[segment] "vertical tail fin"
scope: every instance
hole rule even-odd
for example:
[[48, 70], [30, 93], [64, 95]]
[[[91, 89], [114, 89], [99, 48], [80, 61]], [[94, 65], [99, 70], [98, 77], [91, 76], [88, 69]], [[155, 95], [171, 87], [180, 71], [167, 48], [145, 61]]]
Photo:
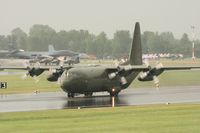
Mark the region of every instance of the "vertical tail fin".
[[50, 52], [51, 52], [55, 51], [53, 45], [49, 45], [48, 50]]
[[130, 53], [129, 60], [130, 65], [142, 65], [142, 54], [141, 39], [140, 26], [139, 22], [136, 22], [135, 27], [133, 38], [132, 45]]

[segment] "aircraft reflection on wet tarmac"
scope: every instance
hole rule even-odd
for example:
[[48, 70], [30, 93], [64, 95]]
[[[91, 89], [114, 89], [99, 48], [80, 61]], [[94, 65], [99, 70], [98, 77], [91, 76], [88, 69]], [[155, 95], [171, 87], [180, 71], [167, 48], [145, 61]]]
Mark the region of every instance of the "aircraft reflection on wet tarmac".
[[[34, 94], [33, 93], [29, 94], [25, 94], [1, 95], [0, 98], [0, 112], [4, 112], [27, 111], [38, 110], [55, 109], [78, 108], [84, 108], [107, 107], [112, 107], [112, 99], [108, 93], [95, 93], [93, 97], [84, 97], [83, 95], [77, 96], [74, 98], [67, 98], [66, 93], [60, 91], [58, 92], [50, 92]], [[127, 89], [123, 91], [119, 94], [119, 97], [115, 99], [115, 105], [118, 106], [142, 105], [153, 104], [179, 103], [200, 103], [200, 86], [189, 86], [185, 87], [163, 87], [158, 90], [153, 88]]]
[[113, 102], [112, 96], [111, 98], [108, 94], [108, 96], [96, 96], [88, 98], [87, 97], [81, 98], [79, 98], [69, 99], [65, 105], [64, 104], [64, 108], [75, 108], [80, 107], [84, 108], [84, 107], [88, 108], [101, 107], [111, 107], [114, 101], [115, 106], [123, 106], [127, 105], [126, 101], [123, 101], [125, 100], [118, 98], [120, 97], [115, 97]]
[[[65, 93], [61, 92], [50, 92], [46, 93], [30, 94], [25, 94], [5, 95], [1, 95], [0, 100], [0, 112], [6, 112], [25, 111], [37, 110], [52, 109], [65, 109], [86, 108], [105, 107], [111, 107], [112, 105], [112, 98], [108, 95], [95, 94], [95, 96], [91, 97], [85, 97], [82, 95], [78, 96], [75, 98], [67, 98]], [[120, 99], [121, 95], [120, 97], [114, 99], [116, 106], [120, 106], [127, 105], [126, 101], [122, 99]]]

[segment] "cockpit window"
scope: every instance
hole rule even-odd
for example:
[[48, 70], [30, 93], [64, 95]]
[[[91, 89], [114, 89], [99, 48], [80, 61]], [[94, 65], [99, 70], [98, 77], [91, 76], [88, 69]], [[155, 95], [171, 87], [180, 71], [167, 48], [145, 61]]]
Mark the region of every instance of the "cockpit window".
[[66, 73], [65, 73], [67, 77], [68, 78], [72, 76], [74, 74], [70, 73], [72, 72], [66, 71]]

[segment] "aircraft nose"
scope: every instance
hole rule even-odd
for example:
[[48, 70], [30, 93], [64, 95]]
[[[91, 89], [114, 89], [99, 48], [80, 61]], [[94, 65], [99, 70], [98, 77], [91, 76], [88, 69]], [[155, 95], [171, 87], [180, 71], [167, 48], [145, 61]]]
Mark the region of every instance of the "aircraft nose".
[[60, 84], [61, 88], [64, 88], [62, 89], [67, 88], [70, 86], [71, 86], [71, 85], [73, 78], [74, 77], [69, 76], [69, 73], [67, 72], [63, 74], [60, 78]]

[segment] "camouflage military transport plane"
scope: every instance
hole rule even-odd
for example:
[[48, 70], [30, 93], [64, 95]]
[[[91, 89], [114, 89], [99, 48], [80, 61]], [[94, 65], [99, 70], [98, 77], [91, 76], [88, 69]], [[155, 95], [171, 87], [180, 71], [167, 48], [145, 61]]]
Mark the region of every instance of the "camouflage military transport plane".
[[[107, 91], [112, 96], [117, 96], [119, 92], [127, 88], [137, 76], [140, 81], [154, 81], [157, 86], [159, 81], [157, 77], [166, 70], [184, 70], [199, 69], [200, 67], [183, 67], [185, 66], [177, 67], [165, 67], [160, 64], [155, 67], [148, 66], [143, 64], [142, 59], [141, 39], [140, 28], [138, 21], [135, 25], [135, 29], [133, 37], [132, 46], [130, 52], [129, 60], [126, 62], [117, 66], [106, 66], [102, 65], [88, 66], [83, 66], [79, 65], [59, 67], [55, 67], [51, 74], [48, 76], [47, 80], [51, 82], [59, 81], [61, 89], [68, 93], [68, 97], [73, 98], [77, 94], [83, 94], [86, 96], [91, 96], [95, 92], [100, 92]], [[30, 75], [32, 77], [37, 76], [41, 74], [46, 70], [51, 68], [46, 66], [42, 67], [35, 68], [37, 67], [29, 68], [31, 67], [23, 68], [15, 68], [9, 67], [1, 68], [6, 69], [21, 69], [28, 70], [27, 75]]]

